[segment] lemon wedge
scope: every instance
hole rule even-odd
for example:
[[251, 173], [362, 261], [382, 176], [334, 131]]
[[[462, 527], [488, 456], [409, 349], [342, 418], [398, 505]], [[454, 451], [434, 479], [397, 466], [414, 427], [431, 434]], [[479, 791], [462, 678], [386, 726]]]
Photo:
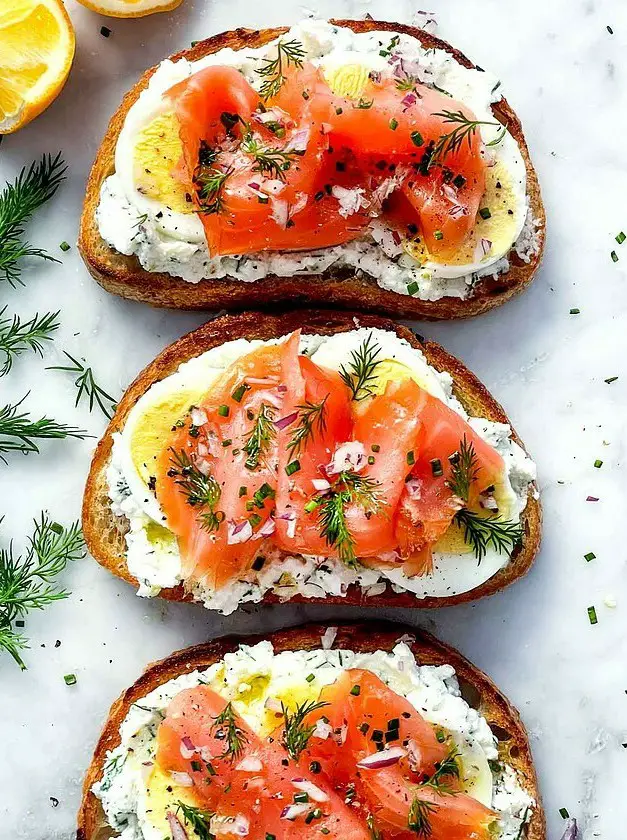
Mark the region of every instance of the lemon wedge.
[[0, 134], [12, 133], [28, 123], [46, 109], [61, 91], [71, 68], [75, 50], [75, 35], [70, 19], [61, 0], [12, 0], [12, 3], [0, 4]]
[[179, 6], [183, 0], [78, 0], [82, 5], [91, 10], [104, 15], [121, 18], [129, 18], [146, 16], [154, 13], [171, 11]]

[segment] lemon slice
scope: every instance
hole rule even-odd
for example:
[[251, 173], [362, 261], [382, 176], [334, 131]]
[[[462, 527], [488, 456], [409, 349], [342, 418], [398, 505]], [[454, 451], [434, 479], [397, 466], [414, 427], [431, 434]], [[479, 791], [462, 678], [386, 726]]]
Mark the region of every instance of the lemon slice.
[[91, 10], [107, 16], [123, 18], [129, 18], [146, 16], [154, 13], [171, 11], [176, 8], [181, 4], [182, 0], [77, 0], [84, 6]]
[[12, 3], [0, 4], [0, 134], [12, 133], [25, 125], [47, 108], [60, 92], [67, 78], [75, 53], [75, 38], [72, 24], [61, 0], [12, 0]]

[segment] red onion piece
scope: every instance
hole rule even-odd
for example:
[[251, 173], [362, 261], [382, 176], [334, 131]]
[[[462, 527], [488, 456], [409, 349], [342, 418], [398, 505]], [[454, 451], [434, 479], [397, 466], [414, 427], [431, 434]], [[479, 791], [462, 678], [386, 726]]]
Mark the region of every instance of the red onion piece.
[[175, 783], [183, 787], [189, 787], [193, 786], [193, 781], [191, 777], [188, 773], [176, 771], [170, 771], [170, 776]]
[[167, 811], [166, 818], [168, 822], [172, 836], [172, 840], [189, 840], [188, 836], [183, 826], [176, 815], [172, 811]]
[[189, 736], [185, 736], [181, 739], [180, 752], [182, 757], [186, 760], [190, 760], [196, 751], [195, 747]]
[[247, 520], [239, 523], [229, 522], [227, 536], [227, 543], [229, 545], [242, 543], [250, 540], [253, 535], [253, 531], [251, 523]]
[[397, 246], [401, 244], [402, 240], [401, 236], [397, 230], [392, 230], [391, 232], [393, 241]]
[[191, 409], [190, 414], [190, 418], [193, 425], [199, 427], [207, 423], [208, 419], [206, 412], [202, 409], [196, 408], [196, 407]]
[[415, 478], [411, 478], [405, 482], [405, 487], [411, 499], [420, 499], [421, 495], [422, 485], [423, 484], [422, 480]]
[[275, 520], [270, 516], [264, 523], [260, 529], [254, 535], [253, 539], [259, 539], [271, 536], [275, 532], [276, 528]]
[[321, 493], [326, 493], [331, 489], [331, 485], [329, 481], [325, 479], [312, 479], [312, 484], [315, 490]]
[[305, 803], [299, 804], [292, 804], [285, 807], [281, 813], [280, 819], [295, 820], [299, 816], [306, 814], [310, 809], [312, 805]]
[[255, 385], [263, 387], [271, 387], [279, 383], [278, 377], [271, 376], [265, 377], [257, 377], [247, 376], [244, 380], [245, 383], [251, 385]]
[[580, 840], [581, 836], [578, 827], [576, 818], [571, 818], [567, 820], [565, 830], [562, 836], [561, 840]]
[[286, 528], [287, 537], [291, 539], [295, 536], [296, 518], [295, 514], [292, 512], [287, 512], [289, 513], [280, 514], [277, 518], [281, 520], [287, 521], [287, 530]]
[[334, 475], [349, 469], [359, 473], [367, 464], [367, 459], [364, 444], [359, 441], [349, 441], [336, 447], [332, 460], [326, 467], [326, 473], [329, 475]]
[[310, 781], [302, 778], [297, 778], [292, 780], [293, 786], [298, 790], [307, 793], [310, 799], [315, 802], [320, 803], [329, 801], [329, 797], [327, 793]]
[[288, 148], [292, 151], [303, 152], [306, 150], [310, 136], [310, 130], [307, 126], [307, 128], [300, 129], [293, 134]]
[[410, 107], [416, 103], [417, 98], [415, 94], [410, 92], [405, 95], [401, 101], [401, 104], [406, 108]]
[[467, 214], [466, 209], [460, 205], [454, 205], [449, 211], [449, 216], [454, 219], [458, 219]]
[[257, 772], [261, 770], [263, 766], [261, 760], [258, 756], [251, 755], [244, 758], [236, 765], [235, 770], [246, 772]]
[[251, 182], [247, 185], [251, 188], [257, 191], [261, 191], [261, 186], [259, 183], [255, 182]]
[[400, 747], [393, 747], [379, 752], [372, 753], [357, 762], [357, 767], [372, 769], [378, 769], [390, 766], [395, 764], [408, 753]]
[[274, 425], [280, 430], [284, 429], [296, 420], [298, 416], [298, 412], [294, 412], [274, 422]]

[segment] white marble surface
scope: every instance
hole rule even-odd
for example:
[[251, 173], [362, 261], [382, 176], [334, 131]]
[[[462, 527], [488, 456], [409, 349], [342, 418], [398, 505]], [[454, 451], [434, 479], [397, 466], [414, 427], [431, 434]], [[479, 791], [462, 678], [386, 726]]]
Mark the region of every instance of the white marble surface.
[[[552, 839], [561, 835], [560, 806], [580, 818], [586, 838], [624, 838], [626, 820], [627, 720], [627, 550], [625, 546], [627, 362], [627, 243], [620, 249], [612, 237], [627, 225], [625, 147], [627, 128], [627, 6], [620, 0], [429, 0], [440, 21], [440, 33], [479, 63], [502, 75], [505, 91], [521, 116], [543, 187], [550, 224], [545, 263], [531, 291], [508, 305], [470, 323], [425, 325], [422, 330], [465, 359], [505, 406], [538, 463], [546, 521], [544, 544], [534, 569], [525, 580], [485, 602], [442, 611], [387, 613], [396, 619], [426, 626], [457, 647], [492, 676], [518, 707], [530, 732]], [[109, 296], [91, 281], [75, 249], [59, 254], [62, 239], [74, 244], [85, 179], [109, 116], [142, 69], [196, 39], [237, 25], [261, 26], [296, 21], [306, 11], [297, 0], [257, 3], [246, 0], [186, 0], [176, 13], [130, 22], [103, 19], [67, 0], [79, 39], [76, 61], [67, 88], [49, 111], [0, 147], [0, 178], [4, 181], [41, 152], [62, 149], [70, 167], [68, 181], [28, 230], [32, 240], [62, 257], [62, 265], [36, 264], [24, 271], [25, 289], [0, 288], [1, 303], [26, 316], [37, 310], [62, 309], [63, 328], [44, 361], [24, 358], [0, 384], [0, 405], [31, 390], [28, 407], [102, 433], [102, 417], [73, 409], [74, 388], [65, 374], [45, 371], [45, 364], [60, 364], [62, 348], [87, 357], [110, 393], [119, 394], [148, 360], [170, 341], [201, 322], [203, 316], [156, 311]], [[86, 558], [64, 574], [73, 597], [29, 619], [28, 671], [21, 674], [6, 655], [0, 659], [0, 837], [39, 840], [72, 837], [81, 779], [109, 704], [146, 663], [177, 648], [224, 633], [266, 630], [308, 619], [357, 618], [355, 610], [281, 607], [249, 610], [223, 620], [196, 607], [136, 599], [130, 589]], [[0, 540], [21, 546], [31, 520], [43, 507], [65, 522], [79, 515], [81, 491], [94, 442], [51, 442], [42, 453], [0, 464]], [[411, 21], [415, 6], [401, 0], [319, 0], [316, 12]], [[589, 625], [586, 607], [596, 605], [599, 625]], [[67, 688], [62, 675], [75, 671], [78, 685]], [[102, 23], [113, 29], [109, 40], [98, 34]], [[607, 596], [617, 599], [615, 610], [603, 605]], [[589, 564], [582, 556], [590, 550], [598, 557]], [[621, 257], [616, 265], [609, 258], [614, 247]], [[619, 375], [610, 386], [603, 379]]]

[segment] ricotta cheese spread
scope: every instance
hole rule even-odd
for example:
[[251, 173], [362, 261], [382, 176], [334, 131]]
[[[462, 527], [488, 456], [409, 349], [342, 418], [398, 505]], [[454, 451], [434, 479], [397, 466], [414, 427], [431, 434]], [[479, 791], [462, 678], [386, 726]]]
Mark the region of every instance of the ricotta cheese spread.
[[[257, 49], [223, 49], [194, 62], [163, 60], [128, 114], [116, 145], [115, 172], [103, 182], [96, 218], [102, 238], [121, 254], [135, 255], [147, 271], [167, 273], [193, 284], [205, 279], [234, 279], [250, 283], [273, 274], [279, 277], [349, 271], [374, 279], [382, 289], [433, 301], [446, 297], [467, 298], [480, 278], [508, 272], [510, 251], [528, 263], [538, 252], [541, 242], [538, 230], [540, 222], [532, 217], [526, 190], [526, 169], [517, 144], [508, 132], [490, 151], [492, 162], [509, 183], [510, 216], [515, 220], [514, 233], [500, 243], [497, 229], [491, 254], [472, 264], [447, 264], [418, 260], [376, 219], [361, 238], [342, 245], [311, 252], [266, 252], [237, 257], [210, 256], [201, 222], [196, 214], [180, 212], [147, 197], [136, 185], [133, 172], [135, 143], [139, 131], [164, 108], [163, 95], [169, 88], [207, 66], [222, 64], [237, 67], [251, 84], [259, 86], [257, 70], [276, 46], [276, 41]], [[383, 75], [393, 73], [388, 61], [381, 53], [393, 42], [394, 55], [420, 66], [420, 82], [438, 87], [469, 106], [480, 121], [495, 123], [490, 106], [500, 98], [499, 81], [491, 74], [460, 66], [446, 50], [424, 49], [418, 40], [406, 35], [387, 32], [357, 33], [322, 20], [309, 19], [294, 27], [282, 38], [302, 42], [308, 60], [326, 70], [357, 63]], [[360, 201], [359, 191], [347, 190], [340, 203], [348, 211]], [[498, 130], [489, 126], [480, 127], [486, 143], [496, 139]]]
[[[131, 706], [120, 728], [120, 745], [107, 753], [103, 775], [92, 790], [100, 800], [110, 825], [119, 832], [122, 840], [162, 840], [162, 832], [153, 823], [153, 811], [147, 804], [146, 782], [155, 758], [157, 729], [172, 699], [183, 690], [204, 684], [219, 692], [253, 730], [263, 736], [268, 735], [266, 700], [286, 701], [295, 689], [300, 699], [304, 687], [316, 699], [324, 686], [334, 682], [344, 669], [357, 668], [368, 670], [380, 677], [393, 691], [407, 699], [427, 721], [443, 728], [452, 734], [459, 752], [468, 793], [499, 813], [495, 837], [501, 840], [517, 840], [523, 821], [529, 819], [535, 803], [512, 767], [499, 761], [497, 742], [486, 720], [462, 698], [454, 667], [449, 665], [433, 666], [419, 664], [407, 644], [399, 639], [392, 652], [361, 653], [344, 650], [285, 651], [275, 654], [271, 643], [265, 640], [251, 647], [242, 646], [205, 670], [190, 672], [165, 683]], [[252, 689], [260, 684], [266, 685], [262, 693]], [[172, 801], [178, 799], [174, 785]]]
[[[180, 365], [177, 372], [152, 385], [131, 410], [122, 432], [115, 434], [107, 478], [112, 510], [121, 520], [125, 532], [128, 569], [139, 582], [139, 596], [155, 596], [163, 588], [174, 587], [182, 581], [180, 556], [176, 539], [162, 524], [164, 518], [155, 495], [139, 475], [133, 461], [134, 432], [152, 410], [161, 410], [164, 400], [175, 395], [204, 394], [220, 373], [238, 358], [265, 342], [240, 339], [216, 347]], [[469, 551], [448, 551], [435, 545], [433, 573], [409, 578], [400, 568], [350, 568], [338, 559], [309, 556], [290, 557], [277, 553], [268, 555], [262, 570], [249, 572], [245, 579], [235, 581], [216, 591], [201, 584], [193, 584], [192, 595], [208, 608], [229, 615], [245, 602], [260, 602], [269, 591], [286, 600], [298, 594], [312, 599], [345, 594], [349, 586], [357, 584], [368, 597], [380, 594], [389, 586], [396, 592], [411, 591], [417, 598], [449, 596], [471, 590], [490, 578], [510, 561], [509, 555], [489, 548], [479, 564]], [[337, 370], [371, 333], [381, 349], [381, 358], [407, 366], [420, 385], [466, 419], [477, 433], [500, 453], [505, 463], [504, 493], [508, 509], [507, 518], [517, 522], [527, 503], [530, 485], [536, 478], [535, 464], [513, 439], [508, 425], [469, 416], [454, 395], [452, 377], [428, 365], [423, 353], [392, 332], [359, 328], [330, 336], [306, 335], [301, 336], [301, 350], [322, 366]], [[195, 401], [190, 397], [185, 406]]]

